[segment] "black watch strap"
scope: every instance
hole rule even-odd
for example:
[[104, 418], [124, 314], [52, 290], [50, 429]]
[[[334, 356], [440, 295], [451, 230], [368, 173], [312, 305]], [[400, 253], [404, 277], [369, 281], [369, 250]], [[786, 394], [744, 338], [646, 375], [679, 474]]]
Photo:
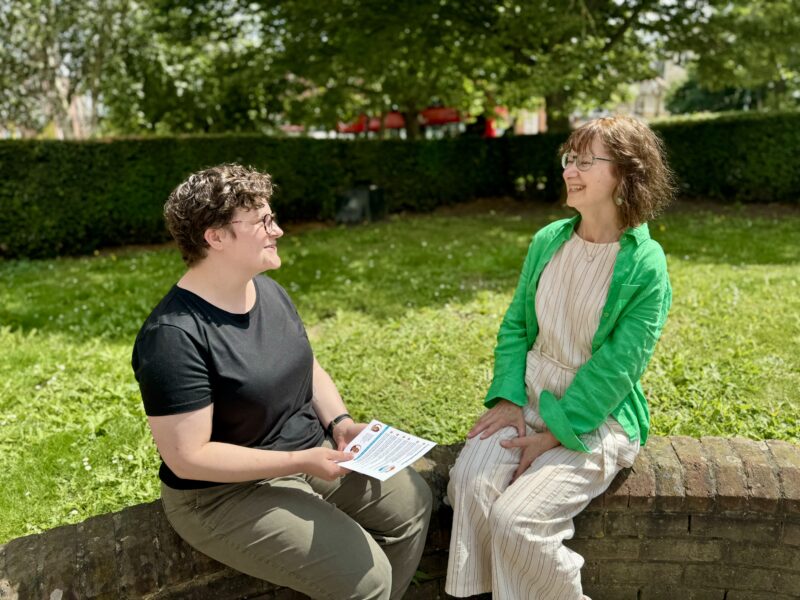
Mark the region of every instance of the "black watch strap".
[[345, 419], [352, 419], [351, 415], [347, 413], [344, 413], [337, 416], [332, 420], [330, 422], [326, 429], [326, 432], [329, 437], [333, 437], [333, 431], [335, 426], [340, 422]]

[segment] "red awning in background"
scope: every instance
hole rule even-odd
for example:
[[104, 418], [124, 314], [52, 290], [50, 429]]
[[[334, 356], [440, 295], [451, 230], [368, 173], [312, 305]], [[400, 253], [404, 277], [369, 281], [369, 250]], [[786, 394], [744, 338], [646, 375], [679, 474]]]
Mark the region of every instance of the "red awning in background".
[[[430, 107], [420, 112], [422, 125], [429, 126], [442, 125], [450, 123], [457, 123], [461, 121], [461, 116], [457, 110], [449, 107]], [[338, 122], [337, 133], [362, 133], [366, 130], [376, 132], [380, 131], [380, 117], [373, 117], [368, 119], [366, 115], [361, 115], [357, 120], [351, 123]], [[405, 127], [405, 121], [401, 112], [393, 111], [384, 115], [384, 129], [401, 129]]]
[[421, 113], [425, 125], [440, 125], [450, 123], [460, 122], [461, 120], [459, 113], [456, 109], [445, 107], [434, 107], [425, 109]]
[[[399, 112], [393, 111], [394, 112], [387, 113], [384, 118], [384, 129], [401, 129], [405, 127], [405, 123], [403, 115]], [[377, 117], [372, 117], [369, 121], [369, 131], [377, 132], [380, 131], [381, 120]]]
[[388, 113], [385, 117], [385, 129], [401, 129], [405, 127], [405, 121], [403, 115], [399, 112], [393, 111]]
[[340, 122], [337, 125], [337, 132], [342, 133], [363, 133], [367, 125], [367, 116], [362, 114], [355, 122], [349, 124]]

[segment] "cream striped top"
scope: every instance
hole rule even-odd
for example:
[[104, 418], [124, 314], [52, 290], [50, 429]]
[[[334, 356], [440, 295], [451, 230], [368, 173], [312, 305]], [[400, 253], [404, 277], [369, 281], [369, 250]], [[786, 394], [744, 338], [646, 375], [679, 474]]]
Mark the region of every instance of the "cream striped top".
[[528, 396], [538, 410], [538, 397], [544, 388], [560, 398], [571, 382], [578, 368], [591, 357], [591, 342], [599, 324], [600, 317], [606, 301], [615, 262], [620, 247], [619, 242], [605, 243], [590, 243], [574, 233], [555, 254], [542, 273], [536, 293], [535, 304], [539, 330], [536, 341], [527, 358], [526, 384], [528, 388]]

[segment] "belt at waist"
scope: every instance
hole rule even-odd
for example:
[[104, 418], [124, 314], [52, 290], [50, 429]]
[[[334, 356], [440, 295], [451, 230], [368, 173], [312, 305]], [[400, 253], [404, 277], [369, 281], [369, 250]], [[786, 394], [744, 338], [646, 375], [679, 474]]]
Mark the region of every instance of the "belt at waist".
[[577, 372], [578, 368], [565, 364], [554, 357], [550, 354], [538, 347], [534, 346], [530, 351], [558, 367], [562, 369], [573, 373]]

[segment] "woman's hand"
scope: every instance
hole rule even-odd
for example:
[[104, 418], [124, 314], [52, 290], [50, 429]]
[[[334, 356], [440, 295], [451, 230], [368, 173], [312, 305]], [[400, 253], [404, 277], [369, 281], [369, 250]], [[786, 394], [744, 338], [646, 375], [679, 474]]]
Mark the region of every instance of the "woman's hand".
[[466, 438], [472, 438], [482, 433], [480, 439], [485, 439], [504, 427], [511, 426], [516, 428], [519, 436], [524, 436], [526, 432], [526, 427], [523, 415], [522, 407], [502, 398], [497, 404], [483, 414], [468, 433]]
[[349, 419], [345, 419], [334, 426], [333, 433], [333, 438], [337, 445], [338, 450], [342, 451], [367, 425], [366, 423], [357, 423]]
[[350, 472], [349, 470], [339, 466], [338, 463], [352, 459], [354, 455], [348, 452], [343, 452], [329, 448], [321, 447], [317, 447], [297, 452], [297, 456], [300, 461], [301, 471], [310, 475], [323, 479], [327, 481], [331, 481]]
[[534, 461], [545, 452], [560, 445], [560, 443], [551, 432], [547, 431], [542, 433], [536, 433], [530, 436], [520, 437], [501, 441], [500, 445], [505, 448], [509, 449], [514, 448], [520, 448], [522, 452], [519, 465], [512, 477], [511, 482], [512, 483], [529, 468]]

